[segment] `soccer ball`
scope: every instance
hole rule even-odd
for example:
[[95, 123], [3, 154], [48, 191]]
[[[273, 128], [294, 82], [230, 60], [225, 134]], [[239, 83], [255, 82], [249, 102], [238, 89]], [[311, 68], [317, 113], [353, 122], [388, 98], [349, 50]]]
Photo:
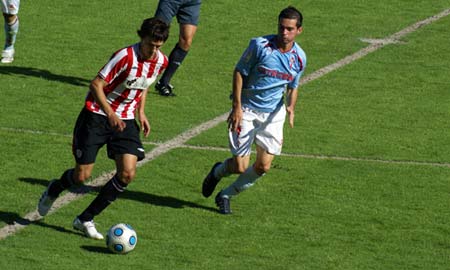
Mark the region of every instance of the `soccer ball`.
[[106, 244], [109, 249], [110, 250], [115, 253], [121, 254], [125, 254], [131, 251], [135, 248], [137, 241], [137, 235], [134, 229], [128, 224], [122, 223], [118, 223], [120, 224], [113, 225], [108, 231], [106, 239]]

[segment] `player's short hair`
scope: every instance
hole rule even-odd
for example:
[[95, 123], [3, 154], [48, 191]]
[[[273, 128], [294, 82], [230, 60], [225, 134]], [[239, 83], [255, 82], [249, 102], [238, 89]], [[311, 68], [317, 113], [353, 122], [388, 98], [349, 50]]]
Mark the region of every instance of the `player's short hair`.
[[153, 17], [154, 18], [149, 18], [144, 20], [142, 24], [140, 29], [137, 32], [139, 36], [139, 37], [143, 38], [147, 36], [156, 41], [161, 41], [165, 42], [168, 39], [169, 35], [169, 28], [171, 27], [160, 19]]
[[279, 15], [278, 18], [279, 22], [282, 19], [296, 19], [297, 21], [296, 25], [297, 27], [298, 28], [302, 26], [303, 17], [300, 11], [294, 7], [292, 6], [288, 6], [288, 7], [282, 10]]

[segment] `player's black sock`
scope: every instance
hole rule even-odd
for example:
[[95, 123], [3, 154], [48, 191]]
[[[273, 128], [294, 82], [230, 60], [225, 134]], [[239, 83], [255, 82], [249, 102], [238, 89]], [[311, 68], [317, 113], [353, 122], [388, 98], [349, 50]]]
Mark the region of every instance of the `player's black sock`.
[[116, 174], [115, 176], [104, 185], [97, 196], [81, 215], [77, 217], [83, 222], [93, 220], [94, 216], [98, 215], [114, 201], [115, 201], [120, 194], [123, 193], [126, 188], [127, 184], [122, 183], [118, 178]]
[[186, 56], [188, 52], [179, 47], [178, 42], [171, 52], [169, 56], [169, 64], [167, 68], [163, 74], [159, 82], [163, 85], [167, 85], [176, 71], [183, 61]]
[[73, 185], [73, 175], [74, 169], [72, 168], [73, 169], [69, 169], [64, 172], [60, 179], [55, 181], [49, 186], [48, 193], [49, 196], [54, 198], [58, 197], [61, 192], [70, 187]]

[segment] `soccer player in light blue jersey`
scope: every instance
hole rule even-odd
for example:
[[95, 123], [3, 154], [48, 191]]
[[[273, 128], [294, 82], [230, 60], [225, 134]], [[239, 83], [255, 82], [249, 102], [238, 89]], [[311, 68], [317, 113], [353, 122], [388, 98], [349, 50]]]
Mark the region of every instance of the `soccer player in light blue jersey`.
[[[281, 11], [278, 18], [278, 33], [252, 39], [236, 66], [233, 77], [232, 109], [228, 118], [229, 134], [229, 143], [232, 157], [222, 162], [216, 163], [203, 181], [202, 192], [203, 196], [210, 197], [221, 178], [234, 174], [239, 174], [238, 178], [230, 185], [219, 192], [215, 198], [220, 214], [231, 214], [230, 199], [251, 186], [270, 169], [274, 156], [281, 153], [283, 138], [283, 127], [287, 113], [290, 126], [294, 126], [294, 114], [297, 98], [299, 81], [304, 71], [306, 64], [306, 55], [299, 45], [295, 42], [295, 38], [302, 32], [302, 14], [295, 7], [289, 6]], [[256, 161], [249, 167], [251, 148], [254, 142], [256, 146]]]

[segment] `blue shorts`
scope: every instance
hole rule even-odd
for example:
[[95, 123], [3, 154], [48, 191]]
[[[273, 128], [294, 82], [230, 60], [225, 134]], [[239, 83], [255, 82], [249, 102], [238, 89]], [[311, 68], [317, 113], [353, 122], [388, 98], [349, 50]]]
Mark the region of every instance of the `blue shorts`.
[[137, 156], [140, 161], [146, 156], [139, 136], [140, 130], [138, 125], [134, 119], [130, 120], [123, 120], [126, 124], [125, 129], [121, 132], [114, 130], [109, 124], [107, 117], [102, 115], [91, 112], [84, 108], [79, 115], [74, 129], [72, 150], [76, 161], [79, 164], [91, 164], [95, 162], [97, 154], [100, 148], [106, 144], [108, 157], [111, 159], [115, 159], [116, 155], [127, 154], [131, 154]]
[[159, 18], [168, 24], [171, 24], [172, 18], [176, 16], [179, 24], [185, 24], [198, 25], [198, 23], [200, 12], [201, 0], [160, 0], [157, 9], [155, 13], [155, 17]]

